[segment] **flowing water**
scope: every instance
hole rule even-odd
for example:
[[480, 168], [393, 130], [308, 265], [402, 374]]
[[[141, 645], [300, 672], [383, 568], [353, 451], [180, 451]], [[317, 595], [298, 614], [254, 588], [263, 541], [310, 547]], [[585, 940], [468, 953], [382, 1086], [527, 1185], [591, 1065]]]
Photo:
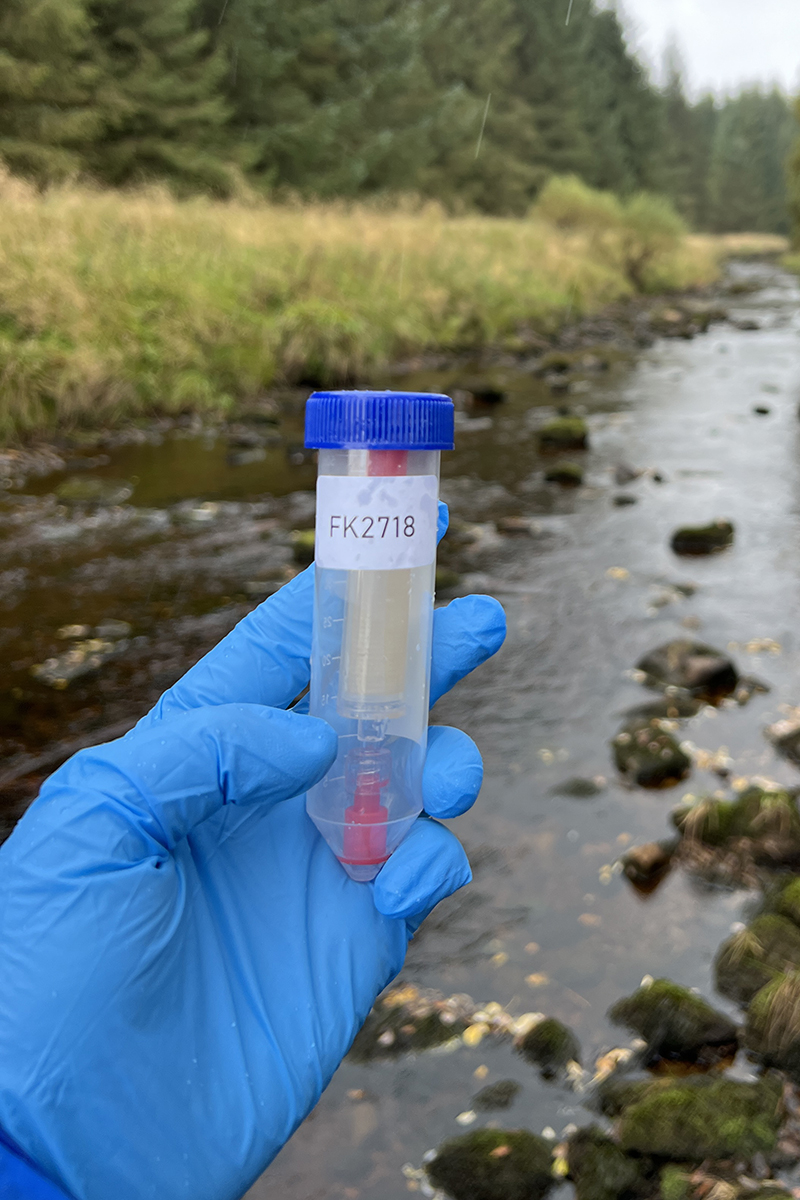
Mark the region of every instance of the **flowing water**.
[[[733, 776], [765, 776], [797, 786], [798, 770], [774, 756], [762, 728], [800, 700], [800, 641], [797, 636], [800, 531], [799, 294], [795, 281], [769, 265], [732, 267], [735, 280], [756, 289], [725, 300], [735, 318], [690, 341], [666, 340], [603, 373], [587, 371], [567, 403], [586, 410], [591, 440], [580, 490], [544, 485], [535, 427], [555, 403], [545, 382], [507, 366], [493, 371], [507, 395], [505, 403], [464, 413], [454, 454], [445, 457], [443, 491], [455, 520], [479, 526], [457, 560], [462, 588], [492, 593], [506, 608], [510, 633], [502, 652], [437, 705], [433, 720], [466, 728], [482, 749], [486, 768], [484, 790], [473, 812], [453, 823], [474, 864], [474, 884], [438, 908], [410, 947], [403, 980], [500, 1004], [513, 1013], [537, 1010], [560, 1018], [576, 1031], [586, 1064], [627, 1039], [605, 1021], [606, 1010], [649, 972], [697, 988], [716, 1004], [710, 968], [715, 949], [747, 909], [748, 892], [706, 886], [677, 869], [645, 899], [612, 866], [627, 846], [668, 837], [670, 812], [685, 792], [715, 792], [720, 777], [698, 765], [683, 786], [658, 792], [626, 787], [615, 774], [608, 746], [627, 710], [649, 698], [629, 672], [644, 652], [675, 637], [694, 636], [732, 654], [740, 670], [771, 685], [745, 705], [703, 709], [679, 734], [704, 751], [728, 750]], [[301, 444], [301, 395], [279, 396], [276, 420], [237, 436], [254, 447], [236, 451], [219, 433], [187, 425], [142, 430], [132, 442], [87, 448], [83, 459], [8, 489], [0, 510], [0, 649], [4, 670], [0, 775], [8, 827], [51, 767], [81, 743], [125, 729], [171, 680], [293, 569], [291, 530], [311, 524], [314, 467]], [[589, 1121], [580, 1093], [563, 1083], [546, 1083], [502, 1040], [487, 1039], [477, 1046], [342, 1066], [318, 1106], [248, 1196], [248, 1200], [398, 1200], [417, 1184], [401, 1172], [444, 1138], [461, 1132], [456, 1120], [484, 1084], [511, 1078], [523, 1086], [500, 1124], [539, 1131]], [[734, 548], [710, 558], [678, 559], [668, 548], [672, 529], [720, 517], [734, 521]], [[49, 660], [57, 684], [65, 651], [92, 638], [103, 643], [103, 666], [58, 687], [31, 676], [31, 666]], [[63, 503], [56, 489], [74, 475], [134, 489], [122, 504]], [[443, 390], [457, 387], [465, 370], [404, 375], [400, 387]], [[597, 795], [580, 800], [556, 793], [570, 777], [603, 778]], [[507, 516], [532, 518], [531, 533], [505, 536], [495, 530]], [[620, 462], [646, 470], [621, 488], [613, 480]], [[87, 625], [80, 638], [58, 638], [60, 626]], [[637, 503], [616, 505], [622, 491]]]

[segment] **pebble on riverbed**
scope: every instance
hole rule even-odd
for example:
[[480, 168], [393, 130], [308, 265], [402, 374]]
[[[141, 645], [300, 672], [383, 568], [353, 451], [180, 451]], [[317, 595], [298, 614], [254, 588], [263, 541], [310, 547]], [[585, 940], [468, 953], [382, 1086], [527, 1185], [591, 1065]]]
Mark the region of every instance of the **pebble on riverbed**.
[[674, 532], [671, 539], [671, 548], [675, 554], [687, 556], [702, 556], [718, 553], [728, 548], [733, 544], [735, 536], [734, 526], [730, 522], [720, 519], [706, 526], [682, 527]]
[[721, 994], [743, 1005], [747, 1005], [760, 990], [778, 975], [794, 969], [800, 969], [800, 929], [789, 919], [775, 913], [765, 913], [755, 919], [750, 925], [736, 933], [720, 946], [714, 961], [715, 987]]
[[550, 453], [586, 449], [588, 445], [588, 428], [583, 418], [576, 416], [561, 416], [548, 421], [539, 432], [539, 444], [542, 451]]
[[621, 774], [640, 787], [657, 789], [674, 786], [691, 772], [692, 761], [660, 719], [634, 718], [625, 724], [611, 742], [615, 764]]
[[60, 483], [55, 490], [56, 497], [59, 501], [72, 505], [89, 505], [101, 507], [109, 507], [122, 504], [133, 494], [134, 489], [132, 485], [125, 481], [104, 479], [90, 476], [75, 475], [69, 477]]
[[556, 483], [566, 487], [579, 487], [583, 482], [583, 468], [578, 464], [568, 460], [560, 460], [546, 469], [544, 477], [546, 482]]
[[434, 1157], [424, 1168], [434, 1187], [443, 1189], [452, 1200], [542, 1200], [556, 1183], [552, 1173], [552, 1152], [550, 1144], [542, 1138], [526, 1130], [505, 1131], [494, 1129], [483, 1129], [446, 1141], [439, 1146]]
[[606, 779], [602, 776], [596, 776], [592, 778], [572, 777], [554, 786], [551, 790], [551, 794], [568, 797], [574, 799], [591, 799], [602, 793], [606, 786]]
[[655, 1065], [661, 1061], [685, 1063], [705, 1067], [733, 1058], [738, 1046], [737, 1027], [728, 1017], [714, 1009], [701, 997], [688, 989], [665, 979], [659, 979], [645, 984], [630, 996], [619, 1000], [609, 1011], [609, 1019], [641, 1036], [646, 1042], [645, 1065]]
[[57, 690], [64, 690], [73, 680], [97, 670], [112, 658], [122, 652], [129, 645], [126, 639], [114, 641], [102, 638], [91, 638], [73, 642], [69, 649], [59, 655], [49, 658], [42, 663], [34, 665], [31, 669], [31, 675], [39, 681]]
[[472, 1106], [476, 1111], [488, 1111], [505, 1110], [511, 1106], [522, 1088], [520, 1084], [513, 1080], [501, 1080], [496, 1083], [488, 1085], [482, 1089], [473, 1097]]
[[640, 894], [650, 895], [666, 877], [670, 870], [677, 844], [674, 840], [673, 841], [653, 842], [634, 847], [622, 857], [623, 873]]
[[528, 1061], [538, 1067], [543, 1078], [549, 1080], [555, 1079], [565, 1071], [571, 1062], [580, 1064], [580, 1046], [577, 1039], [570, 1029], [555, 1018], [546, 1018], [538, 1023], [529, 1031], [515, 1040], [515, 1045], [521, 1055]]

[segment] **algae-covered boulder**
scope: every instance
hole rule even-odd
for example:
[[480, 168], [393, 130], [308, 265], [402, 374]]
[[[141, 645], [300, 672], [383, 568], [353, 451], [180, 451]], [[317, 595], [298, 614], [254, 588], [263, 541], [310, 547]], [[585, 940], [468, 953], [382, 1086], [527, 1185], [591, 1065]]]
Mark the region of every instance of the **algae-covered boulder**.
[[739, 676], [735, 666], [729, 657], [711, 646], [688, 639], [676, 639], [658, 647], [644, 656], [637, 664], [637, 669], [643, 673], [649, 686], [661, 689], [673, 687], [684, 689], [696, 697], [713, 700], [734, 692], [739, 681]]
[[539, 1067], [542, 1076], [546, 1079], [553, 1079], [564, 1070], [570, 1061], [580, 1062], [580, 1046], [575, 1036], [569, 1028], [555, 1018], [547, 1018], [537, 1023], [515, 1043], [519, 1052], [528, 1061]]
[[737, 1028], [729, 1018], [714, 1009], [703, 999], [688, 989], [665, 979], [658, 979], [641, 987], [630, 996], [619, 1000], [609, 1011], [609, 1019], [640, 1035], [647, 1043], [647, 1059], [650, 1064], [661, 1060], [708, 1065], [733, 1056], [737, 1050], [738, 1040]]
[[683, 1167], [673, 1164], [668, 1164], [660, 1171], [660, 1183], [659, 1200], [689, 1200], [693, 1189], [691, 1183], [691, 1172], [687, 1172]]
[[747, 855], [756, 865], [773, 868], [800, 865], [800, 818], [795, 795], [788, 790], [751, 785], [734, 800], [705, 799], [688, 807], [681, 807], [673, 813], [672, 820], [686, 840], [726, 850], [735, 850], [740, 856]]
[[702, 556], [721, 552], [733, 544], [735, 533], [734, 526], [728, 521], [718, 520], [706, 526], [684, 527], [678, 529], [672, 534], [671, 547], [674, 553], [687, 556]]
[[777, 976], [791, 969], [800, 969], [800, 929], [785, 917], [777, 914], [764, 914], [723, 943], [717, 953], [714, 965], [716, 987], [719, 992], [743, 1005], [748, 1004], [758, 991]]
[[476, 1111], [486, 1111], [503, 1110], [510, 1107], [521, 1090], [521, 1085], [513, 1080], [503, 1080], [488, 1085], [482, 1089], [473, 1097], [472, 1106]]
[[542, 450], [549, 453], [585, 449], [588, 443], [588, 428], [583, 418], [576, 416], [561, 416], [548, 421], [539, 432], [539, 445]]
[[796, 1081], [800, 1081], [800, 971], [790, 971], [766, 984], [753, 998], [748, 1009], [746, 1032], [746, 1041], [748, 1048], [760, 1056], [767, 1066], [777, 1067], [785, 1071]]
[[542, 1200], [554, 1185], [551, 1147], [544, 1139], [524, 1130], [509, 1131], [482, 1129], [444, 1142], [437, 1150], [435, 1158], [425, 1166], [432, 1185], [443, 1190], [454, 1200]]
[[579, 1130], [570, 1137], [567, 1154], [569, 1177], [574, 1184], [576, 1200], [636, 1200], [640, 1197], [653, 1195], [652, 1165], [648, 1159], [626, 1155], [614, 1141], [598, 1128], [593, 1126]]
[[568, 460], [559, 460], [546, 469], [544, 477], [546, 482], [556, 483], [565, 487], [579, 487], [583, 482], [583, 469], [579, 464]]
[[684, 1079], [658, 1079], [637, 1088], [629, 1103], [623, 1106], [618, 1125], [619, 1142], [622, 1149], [680, 1162], [724, 1159], [735, 1155], [738, 1161], [745, 1161], [757, 1154], [769, 1154], [775, 1147], [782, 1115], [780, 1079], [769, 1076], [753, 1083], [708, 1076], [690, 1076]]
[[616, 768], [624, 775], [641, 787], [650, 788], [663, 788], [675, 785], [687, 776], [691, 769], [691, 760], [669, 730], [665, 728], [660, 719], [634, 718], [625, 724], [612, 741], [612, 747]]

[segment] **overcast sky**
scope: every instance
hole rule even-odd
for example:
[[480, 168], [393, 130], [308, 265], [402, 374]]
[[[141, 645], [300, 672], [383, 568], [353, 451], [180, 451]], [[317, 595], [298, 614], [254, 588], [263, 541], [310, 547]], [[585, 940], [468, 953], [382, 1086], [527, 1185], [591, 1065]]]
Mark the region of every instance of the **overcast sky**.
[[777, 82], [790, 91], [800, 91], [800, 0], [621, 0], [620, 6], [643, 58], [660, 69], [665, 46], [672, 37], [677, 39], [687, 71], [688, 83], [693, 93], [710, 88], [716, 91], [731, 89], [745, 82]]

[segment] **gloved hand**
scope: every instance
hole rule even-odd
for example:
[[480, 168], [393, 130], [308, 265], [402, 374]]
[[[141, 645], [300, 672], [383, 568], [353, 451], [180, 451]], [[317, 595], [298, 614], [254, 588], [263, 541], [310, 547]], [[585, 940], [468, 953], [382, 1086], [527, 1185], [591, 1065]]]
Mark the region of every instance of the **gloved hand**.
[[[335, 734], [323, 721], [284, 710], [308, 682], [313, 584], [312, 568], [260, 606], [173, 687], [126, 738], [79, 753], [52, 776], [0, 852], [0, 1125], [48, 1175], [79, 1200], [238, 1200], [318, 1100], [377, 996], [402, 967], [407, 941], [431, 907], [470, 879], [468, 862], [456, 838], [437, 822], [422, 817], [371, 885], [351, 882], [307, 817], [302, 792], [321, 778], [335, 757]], [[469, 597], [435, 613], [432, 700], [499, 648], [506, 629], [501, 607], [488, 597]], [[431, 728], [424, 780], [425, 808], [431, 816], [454, 817], [475, 802], [483, 770], [475, 744], [456, 729]]]

